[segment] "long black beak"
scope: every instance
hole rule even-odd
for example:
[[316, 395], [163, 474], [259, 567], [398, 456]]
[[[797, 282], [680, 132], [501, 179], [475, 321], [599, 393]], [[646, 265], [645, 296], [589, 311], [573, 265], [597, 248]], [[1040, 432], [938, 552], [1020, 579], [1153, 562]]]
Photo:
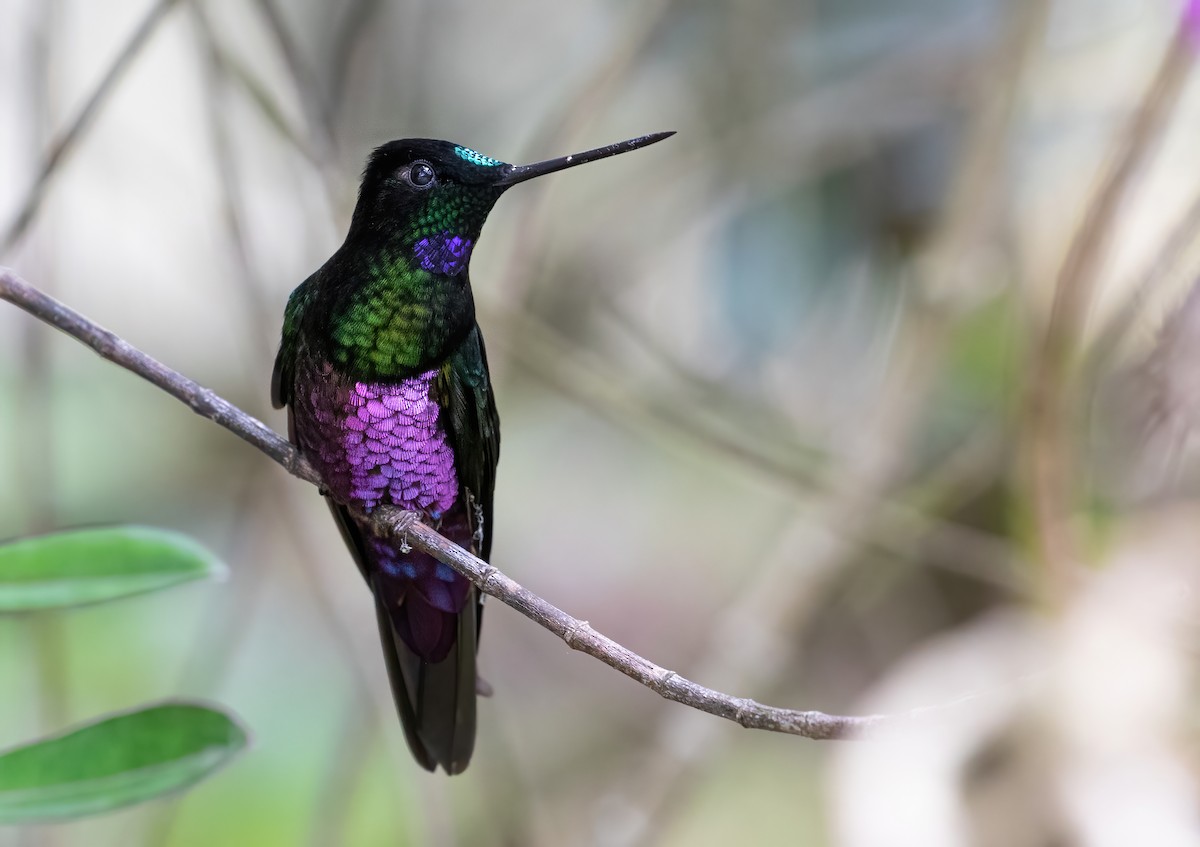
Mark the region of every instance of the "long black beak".
[[572, 167], [634, 150], [651, 145], [674, 135], [674, 131], [656, 133], [616, 143], [584, 152], [527, 165], [505, 165], [503, 175], [497, 180], [496, 185], [505, 188], [530, 179]]

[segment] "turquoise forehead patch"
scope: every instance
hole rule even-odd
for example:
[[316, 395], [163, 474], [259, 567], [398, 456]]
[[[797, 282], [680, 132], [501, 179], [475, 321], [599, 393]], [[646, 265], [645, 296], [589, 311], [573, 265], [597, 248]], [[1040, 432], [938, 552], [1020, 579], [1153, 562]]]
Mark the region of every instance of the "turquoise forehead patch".
[[502, 164], [500, 161], [484, 155], [474, 150], [457, 145], [454, 149], [456, 155], [463, 159], [476, 165], [486, 167], [497, 166]]

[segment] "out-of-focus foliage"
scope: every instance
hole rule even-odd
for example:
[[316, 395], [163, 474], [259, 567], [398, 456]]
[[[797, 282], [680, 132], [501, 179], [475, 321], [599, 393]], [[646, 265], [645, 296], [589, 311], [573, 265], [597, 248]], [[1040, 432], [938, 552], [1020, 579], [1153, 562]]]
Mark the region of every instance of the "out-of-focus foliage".
[[145, 527], [111, 527], [58, 533], [0, 544], [0, 612], [33, 611], [89, 604], [165, 588], [199, 579], [225, 576], [226, 569], [222, 563], [186, 536]]
[[[101, 718], [88, 725], [0, 752], [0, 826], [34, 822], [48, 823], [107, 812], [189, 787], [220, 767], [246, 745], [246, 734], [229, 714], [208, 706], [174, 703], [144, 707], [128, 713]], [[154, 591], [201, 578], [224, 575], [224, 566], [202, 547], [181, 534], [141, 527], [113, 527], [53, 533], [0, 544], [0, 613], [39, 613], [45, 625], [50, 610], [96, 603]], [[67, 668], [45, 667], [41, 678], [46, 682]], [[42, 628], [41, 638], [48, 641], [53, 630]], [[56, 657], [44, 654], [41, 661], [56, 664]]]
[[225, 713], [208, 707], [180, 703], [146, 707], [130, 713], [104, 719], [53, 738], [38, 741], [0, 754], [0, 825], [28, 822], [51, 822], [108, 811], [159, 796], [192, 785], [222, 765], [243, 748], [247, 741], [244, 731]]
[[[448, 138], [508, 161], [530, 161], [665, 128], [679, 131], [667, 143], [515, 189], [496, 207], [470, 265], [503, 423], [494, 560], [526, 585], [660, 664], [733, 693], [784, 705], [842, 711], [923, 706], [980, 695], [907, 746], [817, 744], [743, 731], [662, 701], [497, 606], [490, 607], [479, 661], [497, 695], [482, 705], [479, 750], [463, 778], [431, 779], [408, 763], [382, 675], [368, 597], [317, 494], [174, 402], [6, 308], [0, 312], [0, 537], [82, 523], [147, 522], [186, 530], [233, 564], [231, 581], [75, 611], [55, 632], [0, 618], [0, 691], [39, 691], [38, 698], [0, 697], [0, 746], [168, 692], [227, 701], [257, 730], [254, 755], [165, 808], [145, 807], [56, 829], [60, 845], [169, 845], [582, 844], [1188, 844], [1179, 821], [1196, 819], [1194, 591], [1187, 593], [1198, 480], [1186, 362], [1190, 321], [1167, 321], [1200, 273], [1200, 91], [1188, 85], [1106, 240], [1069, 375], [1073, 512], [1087, 559], [1071, 585], [1050, 603], [1028, 465], [1029, 392], [1063, 256], [1173, 34], [1182, 3], [1133, 0], [789, 0], [624, 3], [210, 0], [175, 5], [57, 171], [29, 231], [0, 261], [282, 430], [266, 396], [285, 295], [341, 243], [362, 162], [372, 145], [403, 135]], [[149, 3], [4, 0], [0, 16], [0, 227], [15, 216], [44, 151], [109, 66]]]

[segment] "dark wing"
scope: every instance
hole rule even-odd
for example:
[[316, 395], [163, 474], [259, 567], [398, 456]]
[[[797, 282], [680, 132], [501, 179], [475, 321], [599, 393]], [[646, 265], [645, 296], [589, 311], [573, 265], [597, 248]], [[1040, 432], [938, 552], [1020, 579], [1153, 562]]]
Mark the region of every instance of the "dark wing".
[[285, 347], [282, 343], [275, 359], [271, 380], [270, 393], [271, 401], [274, 408], [278, 409], [282, 408], [290, 403], [293, 378], [293, 370], [291, 357], [285, 355]]
[[475, 326], [444, 368], [439, 381], [439, 400], [448, 419], [448, 428], [456, 456], [460, 483], [470, 494], [482, 517], [482, 526], [475, 525], [480, 535], [478, 554], [484, 560], [489, 560], [492, 540], [493, 496], [500, 444], [499, 421], [491, 385], [484, 344], [479, 328]]
[[297, 347], [301, 314], [312, 299], [312, 294], [316, 287], [317, 271], [292, 291], [288, 299], [285, 309], [280, 347], [275, 360], [271, 383], [271, 400], [274, 408], [282, 408], [290, 403], [295, 375], [295, 364], [298, 352]]

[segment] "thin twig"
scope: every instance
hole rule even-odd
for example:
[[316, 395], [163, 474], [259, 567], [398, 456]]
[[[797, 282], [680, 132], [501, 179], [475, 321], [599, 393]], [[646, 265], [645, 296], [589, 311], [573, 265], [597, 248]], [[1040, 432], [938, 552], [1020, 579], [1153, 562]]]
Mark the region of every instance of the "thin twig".
[[748, 699], [733, 697], [697, 684], [638, 655], [595, 630], [589, 623], [572, 617], [517, 583], [493, 566], [480, 560], [418, 521], [414, 513], [385, 508], [376, 513], [375, 525], [396, 537], [406, 538], [409, 543], [451, 566], [469, 579], [485, 593], [495, 597], [558, 636], [570, 647], [596, 658], [668, 699], [738, 723], [747, 728], [763, 729], [821, 740], [844, 738], [860, 733], [887, 719], [883, 716], [850, 717], [830, 715], [815, 711], [799, 711], [767, 706]]
[[[916, 714], [899, 715], [843, 716], [773, 707], [709, 689], [655, 664], [601, 634], [584, 621], [577, 620], [420, 522], [416, 513], [381, 507], [370, 515], [359, 515], [382, 535], [404, 538], [408, 543], [455, 569], [479, 588], [560, 637], [570, 648], [589, 654], [666, 698], [744, 726], [821, 740], [858, 737], [884, 726], [915, 719]], [[142, 377], [191, 408], [259, 449], [296, 477], [320, 486], [320, 476], [295, 448], [262, 423], [190, 379], [173, 370], [63, 304], [36, 289], [7, 268], [0, 268], [0, 299], [8, 300], [33, 316], [75, 338], [106, 359]]]
[[23, 236], [36, 215], [45, 196], [49, 182], [94, 119], [106, 99], [177, 0], [158, 0], [141, 21], [75, 117], [50, 146], [40, 169], [24, 200], [18, 207], [19, 211], [0, 238], [0, 255], [6, 255]]

